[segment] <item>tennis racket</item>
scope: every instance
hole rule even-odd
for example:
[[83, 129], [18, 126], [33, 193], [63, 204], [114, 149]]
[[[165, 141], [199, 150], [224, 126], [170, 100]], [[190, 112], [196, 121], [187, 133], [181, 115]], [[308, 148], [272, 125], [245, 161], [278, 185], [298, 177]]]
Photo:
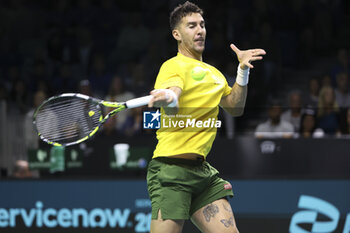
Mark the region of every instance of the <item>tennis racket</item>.
[[[148, 104], [152, 97], [151, 95], [133, 99], [122, 103], [105, 101], [81, 94], [71, 93], [66, 93], [56, 96], [54, 96], [44, 101], [36, 110], [33, 115], [33, 123], [37, 132], [39, 137], [45, 142], [54, 146], [71, 146], [82, 142], [92, 137], [101, 127], [101, 125], [114, 115], [121, 111], [126, 109], [139, 107]], [[104, 107], [112, 108], [114, 109], [104, 116], [103, 111]]]

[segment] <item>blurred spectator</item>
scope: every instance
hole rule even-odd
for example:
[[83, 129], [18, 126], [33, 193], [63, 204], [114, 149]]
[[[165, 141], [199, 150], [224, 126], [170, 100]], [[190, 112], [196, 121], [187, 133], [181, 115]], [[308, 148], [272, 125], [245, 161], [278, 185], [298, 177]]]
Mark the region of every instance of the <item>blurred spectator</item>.
[[87, 80], [83, 80], [79, 82], [78, 91], [79, 93], [89, 96], [94, 97], [94, 95], [92, 89], [92, 88], [89, 81]]
[[275, 34], [272, 24], [268, 21], [264, 21], [259, 28], [260, 34], [256, 40], [256, 46], [263, 48], [268, 51], [269, 55], [262, 65], [263, 67], [263, 79], [264, 88], [270, 88], [272, 91], [279, 83], [280, 74], [281, 54], [279, 42], [276, 38]]
[[328, 74], [324, 74], [322, 77], [321, 84], [321, 88], [326, 87], [332, 87], [332, 85], [333, 87], [331, 78]]
[[[2, 31], [0, 26], [0, 31], [1, 35], [0, 40], [0, 66], [4, 71], [8, 69], [9, 67], [13, 65], [17, 65], [18, 66], [22, 64], [23, 60], [22, 56], [21, 55], [18, 50], [18, 46], [11, 36], [10, 37], [10, 33], [6, 34]], [[6, 22], [6, 20], [1, 23], [5, 23], [5, 27], [9, 25], [8, 31], [14, 30], [10, 27], [10, 25], [4, 22]], [[0, 17], [2, 16], [1, 14]]]
[[129, 62], [128, 65], [128, 79], [125, 80], [128, 81], [128, 85], [133, 93], [137, 93], [138, 96], [144, 95], [149, 93], [149, 91], [153, 89], [154, 81], [156, 79], [152, 80], [147, 80], [145, 75], [147, 74], [146, 70], [147, 70], [144, 63], [138, 62]]
[[21, 67], [17, 65], [10, 65], [6, 71], [6, 73], [4, 81], [5, 85], [8, 90], [10, 90], [14, 88], [13, 86], [17, 81], [18, 80], [22, 79], [21, 72]]
[[30, 104], [29, 103], [30, 100], [28, 90], [24, 81], [20, 79], [16, 80], [12, 86], [12, 89], [10, 95], [10, 100], [9, 98], [10, 104], [8, 105], [9, 109], [9, 113], [12, 114], [25, 114], [29, 108]]
[[314, 108], [315, 108], [318, 106], [318, 102], [320, 86], [319, 80], [316, 78], [311, 78], [308, 83], [308, 88], [306, 93], [305, 93], [303, 98], [305, 107], [306, 106], [310, 106]]
[[133, 60], [141, 55], [146, 51], [148, 46], [150, 42], [150, 32], [148, 28], [146, 28], [142, 22], [142, 14], [139, 12], [131, 12], [125, 16], [124, 20], [124, 26], [121, 31], [119, 37], [117, 44], [117, 51], [119, 61], [128, 61]]
[[319, 97], [318, 108], [318, 127], [322, 128], [326, 134], [331, 135], [335, 135], [338, 129], [339, 125], [338, 121], [339, 121], [338, 117], [339, 107], [336, 101], [335, 96], [334, 90], [331, 86], [326, 86], [321, 89]]
[[[87, 173], [92, 173], [97, 175], [106, 174], [110, 168], [110, 157], [111, 151], [114, 145], [119, 142], [124, 142], [124, 138], [118, 132], [115, 126], [116, 117], [110, 117], [103, 125], [102, 130], [95, 135], [93, 140], [86, 141], [87, 151], [89, 151], [89, 155], [84, 158], [84, 168], [89, 172]], [[95, 149], [98, 148], [98, 150]]]
[[51, 96], [53, 94], [52, 90], [53, 89], [49, 86], [48, 81], [46, 81], [42, 80], [38, 82], [37, 85], [36, 91], [41, 91], [45, 93], [47, 93], [48, 96]]
[[159, 56], [163, 57], [167, 55], [167, 49], [169, 49], [167, 46], [167, 40], [172, 39], [172, 35], [169, 35], [168, 22], [168, 14], [166, 11], [162, 10], [161, 12], [157, 12], [157, 15], [152, 15], [152, 21], [154, 21], [154, 17], [156, 17], [156, 20], [157, 24], [151, 24], [153, 27], [150, 35], [151, 37], [150, 41], [153, 45], [157, 45], [158, 49], [157, 50], [157, 55], [155, 56], [159, 57]]
[[112, 76], [112, 75], [107, 68], [105, 57], [103, 54], [96, 54], [93, 59], [92, 61], [91, 70], [89, 75], [89, 79], [90, 83], [94, 90], [96, 95], [100, 97], [103, 97], [107, 91], [107, 85], [111, 82]]
[[292, 124], [288, 122], [281, 119], [282, 108], [280, 103], [276, 102], [273, 102], [269, 107], [268, 111], [268, 115], [269, 119], [265, 122], [258, 125], [255, 132], [255, 137], [260, 138], [290, 138], [292, 137], [294, 132], [294, 128]]
[[88, 28], [80, 27], [76, 29], [78, 45], [79, 46], [78, 50], [79, 62], [82, 76], [87, 76], [87, 75], [90, 70], [92, 65], [93, 65], [93, 61], [92, 61], [95, 56], [96, 52], [95, 44], [91, 34], [91, 32]]
[[[124, 102], [131, 99], [135, 97], [136, 96], [132, 93], [126, 90], [125, 84], [123, 79], [118, 75], [115, 75], [112, 80], [109, 86], [109, 89], [108, 94], [105, 98], [105, 100], [115, 102]], [[120, 131], [122, 131], [126, 126], [124, 125], [129, 117], [131, 117], [132, 111], [122, 111], [117, 114], [116, 119], [116, 123], [115, 127]], [[107, 109], [107, 113], [111, 110]]]
[[281, 119], [290, 123], [293, 125], [295, 133], [296, 132], [298, 132], [300, 127], [300, 123], [302, 106], [303, 104], [302, 105], [301, 93], [298, 91], [293, 91], [288, 95], [289, 109], [286, 111], [281, 115]]
[[142, 64], [146, 67], [148, 68], [143, 71], [145, 72], [143, 76], [144, 76], [145, 80], [154, 81], [161, 65], [164, 60], [163, 58], [164, 56], [165, 55], [159, 52], [159, 47], [163, 45], [161, 44], [157, 44], [153, 41], [148, 48], [147, 52], [146, 52], [143, 61], [142, 59]]
[[128, 137], [131, 137], [139, 135], [142, 131], [143, 122], [142, 117], [143, 117], [142, 112], [142, 107], [140, 107], [138, 108], [130, 109], [130, 113], [125, 122], [123, 125], [123, 128], [121, 129], [124, 135]]
[[111, 137], [115, 139], [119, 137], [120, 134], [118, 132], [115, 127], [116, 123], [116, 121], [117, 117], [111, 117], [103, 124], [103, 128], [101, 134], [100, 132], [99, 137]]
[[335, 91], [336, 101], [338, 104], [340, 108], [346, 108], [350, 107], [350, 94], [348, 90], [348, 85], [349, 85], [348, 81], [348, 77], [347, 73], [343, 72], [341, 72], [337, 74], [336, 79], [336, 87]]
[[40, 84], [47, 83], [49, 80], [49, 74], [45, 61], [41, 60], [35, 60], [30, 68], [28, 80], [29, 82], [29, 87], [32, 92], [33, 92], [39, 89], [38, 85]]
[[301, 122], [300, 126], [299, 135], [297, 135], [301, 138], [319, 138], [324, 137], [324, 132], [322, 129], [318, 128], [317, 127], [316, 119], [317, 121], [316, 112], [314, 109], [315, 108], [308, 107], [303, 110], [303, 113], [301, 117]]
[[36, 131], [34, 130], [33, 123], [33, 115], [35, 110], [47, 97], [47, 95], [42, 91], [38, 91], [34, 94], [33, 101], [33, 105], [31, 109], [29, 110], [25, 116], [24, 123], [24, 139], [25, 145], [27, 149], [38, 149], [39, 145], [39, 138]]
[[331, 69], [331, 73], [333, 81], [336, 82], [337, 76], [340, 72], [350, 73], [350, 58], [346, 49], [345, 48], [341, 48], [337, 50], [336, 62], [335, 63]]
[[71, 64], [67, 63], [63, 63], [59, 68], [58, 74], [54, 79], [52, 83], [53, 84], [53, 88], [58, 92], [55, 94], [58, 94], [70, 92], [76, 92], [77, 80], [77, 78], [73, 76], [72, 68]]
[[344, 109], [341, 111], [340, 120], [340, 129], [339, 134], [344, 136], [345, 135], [350, 136], [350, 108], [346, 108], [348, 109]]
[[28, 178], [32, 178], [33, 176], [32, 172], [30, 171], [28, 162], [24, 160], [17, 160], [15, 163], [14, 169], [13, 170], [13, 174], [12, 174], [14, 178], [23, 179]]

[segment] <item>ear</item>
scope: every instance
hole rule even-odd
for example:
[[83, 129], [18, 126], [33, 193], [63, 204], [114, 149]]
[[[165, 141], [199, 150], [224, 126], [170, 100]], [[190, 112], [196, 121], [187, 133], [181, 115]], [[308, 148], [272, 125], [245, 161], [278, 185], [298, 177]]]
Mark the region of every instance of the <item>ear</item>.
[[181, 41], [181, 35], [179, 31], [180, 30], [174, 29], [172, 32], [173, 37], [178, 41]]

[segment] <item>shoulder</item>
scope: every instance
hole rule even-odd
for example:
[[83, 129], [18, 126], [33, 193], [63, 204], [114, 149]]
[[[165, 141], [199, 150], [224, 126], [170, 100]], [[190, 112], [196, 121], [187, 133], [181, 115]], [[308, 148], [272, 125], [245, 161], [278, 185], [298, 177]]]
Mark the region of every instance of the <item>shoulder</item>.
[[294, 127], [293, 126], [290, 122], [283, 120], [282, 119], [280, 124], [283, 129], [290, 131], [294, 131]]
[[178, 71], [181, 65], [180, 64], [179, 58], [178, 60], [177, 57], [173, 57], [167, 60], [162, 64], [160, 68], [160, 72], [171, 72]]
[[291, 117], [291, 110], [287, 110], [283, 112], [281, 116], [282, 118]]
[[270, 125], [269, 121], [268, 121], [261, 123], [257, 125], [256, 131], [263, 132], [261, 131], [266, 131], [270, 129]]
[[178, 64], [182, 61], [181, 60], [178, 56], [175, 56], [165, 61], [162, 65], [162, 67], [165, 66], [169, 66]]

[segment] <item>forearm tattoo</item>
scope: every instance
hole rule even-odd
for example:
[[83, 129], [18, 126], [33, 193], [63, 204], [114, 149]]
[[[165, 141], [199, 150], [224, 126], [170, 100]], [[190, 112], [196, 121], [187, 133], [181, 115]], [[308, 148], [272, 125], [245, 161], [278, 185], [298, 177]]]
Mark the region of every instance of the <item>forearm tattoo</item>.
[[203, 213], [204, 216], [206, 221], [209, 222], [212, 217], [216, 217], [215, 216], [219, 211], [219, 209], [217, 205], [213, 204], [209, 204], [208, 206], [204, 208]]
[[234, 224], [233, 217], [228, 218], [230, 219], [224, 219], [220, 220], [221, 224], [222, 222], [226, 228], [231, 227], [229, 226], [234, 226]]

